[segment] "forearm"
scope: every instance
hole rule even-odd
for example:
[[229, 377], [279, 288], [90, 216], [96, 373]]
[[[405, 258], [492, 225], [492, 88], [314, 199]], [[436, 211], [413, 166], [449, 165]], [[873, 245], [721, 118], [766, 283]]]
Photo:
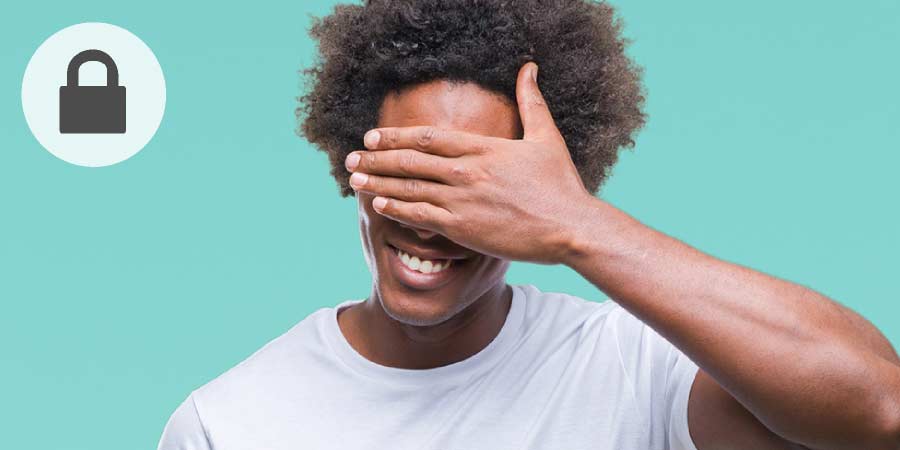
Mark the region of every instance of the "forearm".
[[643, 225], [607, 203], [600, 200], [591, 203], [572, 232], [571, 249], [564, 262], [620, 304], [656, 330], [697, 363], [773, 432], [811, 448], [860, 448], [860, 443], [883, 444], [871, 438], [893, 431], [900, 394], [900, 370], [894, 350], [873, 326], [843, 307], [808, 288], [709, 256], [671, 237]]

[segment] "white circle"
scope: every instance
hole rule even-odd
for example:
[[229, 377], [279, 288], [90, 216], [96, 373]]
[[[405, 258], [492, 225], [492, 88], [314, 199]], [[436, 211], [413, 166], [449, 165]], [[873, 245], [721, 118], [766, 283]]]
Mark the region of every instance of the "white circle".
[[[153, 52], [140, 38], [120, 27], [104, 23], [82, 23], [59, 30], [40, 45], [26, 67], [22, 85], [22, 106], [29, 128], [40, 144], [56, 157], [73, 164], [90, 167], [108, 166], [125, 160], [140, 151], [152, 138], [161, 124], [166, 102], [166, 87], [161, 67]], [[88, 49], [98, 49], [108, 54], [114, 61], [119, 73], [119, 86], [125, 86], [125, 109], [126, 129], [124, 133], [89, 134], [60, 133], [60, 87], [67, 85], [67, 70], [72, 57]], [[106, 67], [98, 62], [87, 62], [80, 67], [78, 85], [106, 85]]]

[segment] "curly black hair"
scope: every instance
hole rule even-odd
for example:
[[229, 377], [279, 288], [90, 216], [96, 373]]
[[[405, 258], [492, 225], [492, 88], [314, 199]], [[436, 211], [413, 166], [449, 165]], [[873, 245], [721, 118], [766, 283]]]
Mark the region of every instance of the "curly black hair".
[[352, 151], [364, 148], [362, 137], [367, 130], [376, 127], [379, 109], [387, 93], [436, 79], [475, 83], [484, 89], [504, 95], [515, 105], [515, 87], [518, 70], [526, 61], [535, 61], [540, 67], [540, 88], [587, 190], [596, 194], [617, 160], [619, 147], [634, 148], [633, 134], [645, 124], [644, 95], [641, 79], [643, 70], [627, 57], [624, 50], [631, 40], [621, 37], [622, 23], [608, 3], [588, 0], [365, 0], [363, 5], [337, 4], [330, 16], [314, 18], [309, 32], [318, 42], [319, 54], [313, 67], [302, 70], [306, 93], [297, 99], [298, 134], [327, 153], [342, 197], [354, 195], [343, 160]]

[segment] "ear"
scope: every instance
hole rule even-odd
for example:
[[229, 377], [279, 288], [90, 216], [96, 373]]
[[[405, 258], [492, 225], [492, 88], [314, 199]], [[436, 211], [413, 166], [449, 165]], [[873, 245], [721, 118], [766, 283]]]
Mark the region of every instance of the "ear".
[[516, 94], [520, 117], [524, 133], [523, 140], [534, 140], [555, 139], [559, 133], [551, 114], [537, 83], [537, 75], [538, 67], [536, 63], [529, 61], [520, 68], [517, 79], [516, 88]]

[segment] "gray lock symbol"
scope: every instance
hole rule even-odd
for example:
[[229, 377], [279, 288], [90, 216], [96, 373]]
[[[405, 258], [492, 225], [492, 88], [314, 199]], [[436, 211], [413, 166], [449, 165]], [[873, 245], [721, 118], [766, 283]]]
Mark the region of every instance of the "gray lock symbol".
[[[126, 88], [119, 85], [119, 76], [116, 64], [108, 54], [100, 50], [92, 49], [80, 52], [70, 61], [67, 71], [67, 86], [60, 86], [59, 105], [59, 133], [126, 133]], [[79, 70], [82, 64], [91, 61], [100, 62], [106, 66], [107, 74], [107, 86], [79, 86]]]

